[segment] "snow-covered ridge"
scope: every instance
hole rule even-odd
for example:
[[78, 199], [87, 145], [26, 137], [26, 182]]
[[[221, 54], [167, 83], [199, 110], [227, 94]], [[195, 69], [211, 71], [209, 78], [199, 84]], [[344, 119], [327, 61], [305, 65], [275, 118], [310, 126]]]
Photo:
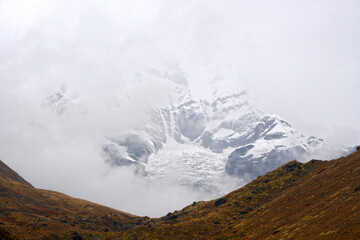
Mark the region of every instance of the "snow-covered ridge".
[[[249, 95], [243, 87], [228, 87], [225, 91], [219, 79], [211, 83], [214, 90], [212, 99], [194, 99], [188, 87], [187, 75], [182, 72], [161, 74], [157, 72], [158, 77], [169, 80], [172, 97], [170, 105], [151, 111], [151, 121], [146, 123], [143, 128], [120, 134], [115, 139], [111, 139], [103, 148], [108, 162], [114, 166], [120, 166], [128, 163], [139, 166], [147, 176], [155, 178], [174, 179], [186, 185], [208, 188], [211, 183], [225, 174], [239, 177], [248, 180], [255, 178], [289, 161], [296, 159], [302, 161], [326, 157], [334, 158], [347, 153], [348, 149], [337, 146], [329, 146], [321, 139], [311, 136], [306, 136], [276, 115], [264, 113], [255, 106]], [[110, 147], [119, 151], [116, 156], [107, 152]]]
[[[241, 178], [248, 181], [266, 173], [287, 162], [295, 159], [305, 161], [315, 158], [322, 159], [328, 159], [347, 154], [349, 150], [340, 146], [330, 146], [324, 140], [303, 134], [277, 115], [264, 113], [258, 106], [241, 84], [232, 84], [228, 85], [223, 82], [224, 78], [234, 77], [231, 73], [214, 79], [209, 83], [213, 93], [210, 98], [203, 99], [195, 98], [190, 91], [188, 74], [178, 69], [162, 71], [156, 69], [152, 69], [143, 73], [141, 78], [136, 78], [132, 83], [116, 91], [121, 93], [115, 96], [113, 111], [122, 111], [122, 105], [129, 101], [133, 101], [130, 91], [135, 91], [137, 84], [150, 79], [159, 84], [166, 90], [167, 100], [165, 104], [151, 110], [141, 126], [129, 129], [124, 132], [115, 132], [107, 136], [102, 146], [102, 155], [107, 163], [114, 167], [133, 166], [137, 173], [148, 178], [170, 180], [189, 186], [204, 189], [212, 189], [216, 186], [216, 182], [227, 175]], [[78, 97], [72, 95], [63, 87], [45, 101], [54, 109], [57, 116], [63, 114], [67, 109], [79, 102]]]

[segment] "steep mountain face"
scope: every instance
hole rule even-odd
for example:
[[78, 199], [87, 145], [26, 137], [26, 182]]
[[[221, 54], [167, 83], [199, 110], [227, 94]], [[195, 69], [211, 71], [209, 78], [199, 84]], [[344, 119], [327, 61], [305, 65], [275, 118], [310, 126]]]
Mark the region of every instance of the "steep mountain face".
[[155, 70], [148, 74], [168, 84], [170, 103], [166, 106], [151, 111], [149, 121], [144, 122], [143, 126], [108, 138], [109, 142], [103, 145], [103, 151], [107, 162], [114, 166], [134, 165], [139, 173], [156, 178], [173, 179], [183, 184], [205, 188], [212, 187], [212, 184], [225, 174], [241, 178], [249, 181], [287, 162], [295, 159], [303, 161], [313, 158], [334, 158], [348, 153], [348, 149], [328, 145], [321, 139], [311, 136], [304, 135], [278, 116], [267, 114], [260, 110], [246, 91], [242, 88], [222, 86], [222, 79], [215, 79], [211, 84], [213, 92], [212, 97], [208, 99], [197, 99], [191, 94], [186, 73], [179, 71], [175, 71], [171, 73]]

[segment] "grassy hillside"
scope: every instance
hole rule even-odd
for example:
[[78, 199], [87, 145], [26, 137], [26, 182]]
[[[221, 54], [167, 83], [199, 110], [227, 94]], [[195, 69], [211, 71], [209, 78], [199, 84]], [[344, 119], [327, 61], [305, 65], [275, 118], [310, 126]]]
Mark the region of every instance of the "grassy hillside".
[[0, 170], [0, 239], [360, 239], [360, 150], [346, 157], [330, 161], [311, 161], [305, 164], [293, 161], [263, 176], [259, 177], [245, 186], [221, 198], [212, 201], [202, 202], [195, 202], [191, 205], [160, 218], [154, 219], [138, 217], [79, 199], [75, 199], [59, 193], [34, 188], [24, 180], [8, 177], [9, 171], [5, 175]]
[[0, 170], [0, 239], [81, 239], [80, 236], [84, 239], [97, 239], [96, 237], [106, 237], [110, 232], [117, 231], [122, 231], [135, 226], [147, 219], [138, 217], [113, 209], [89, 202], [84, 200], [73, 198], [57, 192], [37, 189], [33, 187], [21, 178], [9, 177], [10, 176], [19, 176], [4, 164], [0, 161], [0, 166], [8, 171]]
[[331, 161], [311, 161], [305, 164], [293, 161], [257, 179], [243, 187], [217, 200], [206, 202], [199, 202], [159, 219], [153, 219], [149, 225], [136, 228], [118, 235], [118, 239], [360, 239], [360, 150], [347, 157]]

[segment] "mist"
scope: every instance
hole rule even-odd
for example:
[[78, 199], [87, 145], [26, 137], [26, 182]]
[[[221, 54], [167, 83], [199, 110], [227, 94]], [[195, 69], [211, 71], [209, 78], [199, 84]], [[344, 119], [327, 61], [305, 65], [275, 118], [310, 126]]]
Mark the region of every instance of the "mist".
[[[166, 105], [169, 101], [166, 84], [157, 79], [147, 78], [145, 72], [153, 68], [164, 70], [179, 68], [187, 73], [192, 93], [200, 98], [206, 98], [210, 93], [206, 86], [216, 76], [225, 76], [223, 82], [230, 87], [244, 86], [267, 112], [278, 114], [304, 133], [323, 138], [333, 143], [345, 145], [360, 145], [360, 115], [358, 87], [360, 82], [360, 2], [356, 0], [344, 1], [235, 1], [105, 1], [28, 1], [2, 0], [0, 7], [0, 158], [36, 187], [49, 189], [103, 204], [134, 214], [153, 216], [159, 216], [199, 200], [205, 200], [214, 197], [217, 193], [207, 194], [172, 183], [156, 182], [136, 177], [130, 168], [112, 168], [103, 161], [100, 147], [108, 135], [115, 134], [140, 125], [146, 121], [148, 111]], [[62, 86], [66, 86], [67, 93], [78, 98], [79, 102], [60, 115], [46, 105], [46, 99]], [[240, 186], [245, 182], [233, 179], [219, 183], [225, 192]], [[120, 102], [122, 107], [114, 111], [114, 106]]]

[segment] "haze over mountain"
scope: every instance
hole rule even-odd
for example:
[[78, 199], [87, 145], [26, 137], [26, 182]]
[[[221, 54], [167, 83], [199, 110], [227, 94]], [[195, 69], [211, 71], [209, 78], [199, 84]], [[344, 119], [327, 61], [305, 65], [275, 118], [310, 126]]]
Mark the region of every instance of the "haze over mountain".
[[[126, 112], [125, 106], [134, 101], [139, 101], [133, 91], [146, 82], [151, 81], [153, 87], [159, 86], [166, 89], [166, 100], [161, 107], [150, 107], [144, 112], [132, 112], [144, 116], [138, 126], [107, 135], [107, 141], [102, 144], [102, 156], [107, 163], [114, 167], [132, 166], [137, 176], [143, 176], [151, 181], [158, 181], [171, 182], [195, 189], [200, 192], [207, 191], [212, 193], [223, 194], [229, 191], [228, 185], [233, 186], [239, 186], [294, 159], [304, 162], [315, 158], [319, 159], [336, 158], [354, 151], [354, 147], [345, 148], [344, 146], [330, 145], [313, 136], [306, 136], [278, 116], [264, 113], [247, 92], [239, 81], [234, 81], [238, 77], [235, 71], [224, 71], [222, 75], [212, 77], [209, 83], [212, 94], [206, 99], [197, 98], [193, 96], [189, 86], [191, 78], [187, 73], [179, 68], [167, 70], [152, 69], [137, 73], [136, 77], [127, 86], [118, 89], [118, 94], [112, 96], [114, 105], [109, 105], [109, 111], [115, 111], [121, 114]], [[65, 85], [45, 99], [45, 107], [49, 107], [55, 115], [60, 117], [67, 114], [67, 110], [79, 115], [91, 110], [91, 106], [87, 106], [86, 102], [81, 102], [81, 96], [75, 94], [68, 91]], [[87, 121], [87, 115], [83, 115], [83, 121]], [[236, 177], [224, 180], [228, 176]], [[232, 81], [238, 84], [229, 85]]]
[[[237, 188], [249, 180], [284, 162], [271, 162], [270, 166], [253, 168], [257, 161], [280, 151], [287, 159], [295, 156], [285, 154], [288, 149], [305, 150], [308, 160], [319, 146], [341, 145], [353, 147], [360, 142], [360, 114], [358, 90], [360, 54], [358, 45], [360, 37], [359, 1], [310, 1], [292, 2], [276, 0], [272, 1], [193, 1], [87, 1], [3, 0], [0, 4], [0, 157], [36, 187], [52, 189], [141, 215], [159, 216], [197, 200], [205, 200]], [[138, 139], [152, 142], [144, 150], [146, 154], [138, 156], [124, 147], [124, 136], [135, 133]], [[177, 78], [171, 87], [166, 80], [182, 73], [189, 87], [175, 87], [184, 85], [183, 77]], [[211, 81], [218, 79], [217, 90], [224, 90], [217, 101]], [[119, 158], [129, 160], [133, 166], [117, 167], [123, 163]], [[180, 99], [170, 98], [176, 89], [181, 90]], [[192, 113], [200, 117], [195, 121], [185, 121]], [[337, 156], [326, 150], [326, 160]], [[183, 98], [190, 101], [189, 105], [180, 105]], [[216, 180], [226, 169], [229, 174]], [[227, 124], [245, 121], [246, 125]], [[246, 174], [246, 180], [235, 177]], [[189, 189], [188, 185], [201, 187]]]
[[[209, 84], [212, 91], [211, 97], [207, 99], [200, 99], [193, 97], [189, 85], [190, 76], [184, 71], [178, 69], [171, 71], [162, 71], [158, 69], [152, 69], [147, 73], [142, 73], [137, 81], [143, 81], [154, 78], [166, 86], [169, 100], [169, 104], [160, 108], [150, 109], [149, 116], [140, 126], [108, 137], [108, 142], [102, 146], [105, 160], [113, 166], [135, 166], [137, 173], [152, 178], [160, 178], [166, 181], [172, 181], [192, 187], [211, 190], [227, 175], [236, 177], [246, 182], [266, 173], [291, 160], [307, 161], [315, 158], [320, 159], [335, 158], [346, 155], [355, 149], [326, 144], [323, 139], [318, 139], [313, 136], [305, 136], [280, 117], [262, 111], [239, 81], [233, 81], [238, 84], [227, 85], [233, 80], [238, 78], [237, 74], [228, 70], [219, 76], [213, 76]], [[122, 105], [133, 98], [126, 88], [123, 92], [127, 99], [117, 99], [117, 110], [122, 112]], [[135, 80], [134, 87], [138, 84]]]

